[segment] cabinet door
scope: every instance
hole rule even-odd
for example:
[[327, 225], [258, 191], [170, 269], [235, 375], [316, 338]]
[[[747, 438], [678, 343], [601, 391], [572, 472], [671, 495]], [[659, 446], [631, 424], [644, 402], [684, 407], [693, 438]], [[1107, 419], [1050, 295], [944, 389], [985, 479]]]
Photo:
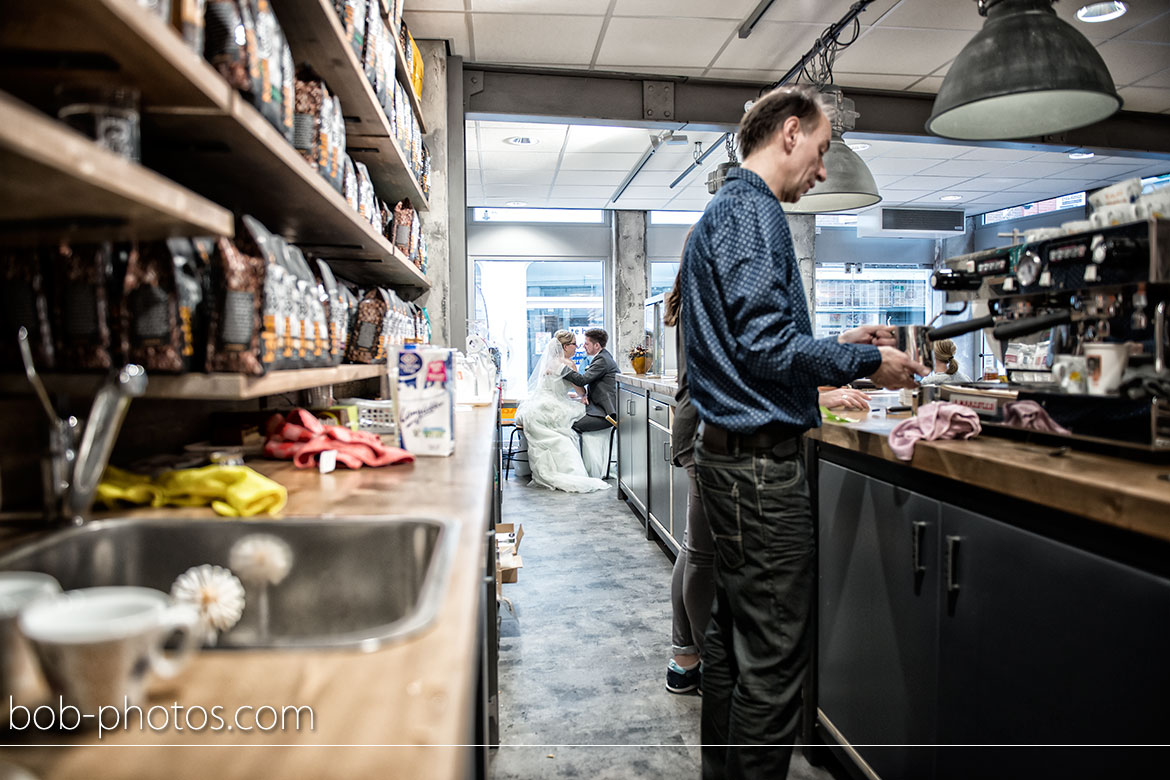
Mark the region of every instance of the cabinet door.
[[938, 553], [938, 501], [822, 460], [819, 467], [819, 587], [818, 706], [832, 723], [881, 777], [889, 779], [932, 777], [934, 756], [932, 748], [868, 747], [873, 745], [929, 745], [935, 743], [939, 564]]
[[670, 432], [658, 425], [650, 422], [648, 432], [648, 512], [661, 527], [667, 536], [671, 536], [670, 513], [671, 509], [670, 490], [671, 465], [669, 461], [670, 453]]
[[619, 392], [619, 478], [624, 486], [627, 497], [641, 513], [645, 513], [647, 504], [647, 430], [646, 397], [643, 393], [635, 392], [622, 387]]
[[[960, 508], [942, 504], [943, 554], [952, 560], [942, 579], [945, 595], [940, 638], [941, 740], [951, 744], [1164, 744], [1167, 738], [1167, 704], [1170, 700], [1170, 581], [1149, 573]], [[1011, 777], [1138, 777], [1123, 764], [1143, 758], [1137, 751], [1043, 750], [1011, 753]], [[1006, 776], [993, 751], [947, 752], [940, 759], [940, 777]]]

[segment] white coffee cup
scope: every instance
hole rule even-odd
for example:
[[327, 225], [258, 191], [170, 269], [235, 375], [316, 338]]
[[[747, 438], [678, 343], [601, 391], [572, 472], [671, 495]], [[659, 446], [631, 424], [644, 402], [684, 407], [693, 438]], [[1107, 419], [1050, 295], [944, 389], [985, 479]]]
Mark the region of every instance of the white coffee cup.
[[[43, 693], [44, 687], [37, 664], [27, 641], [18, 629], [17, 620], [21, 610], [38, 600], [48, 598], [60, 593], [60, 587], [56, 579], [49, 575], [37, 572], [0, 572], [0, 702], [7, 703], [10, 696], [15, 703], [31, 702]], [[8, 706], [0, 706], [0, 723], [7, 722]]]
[[[125, 703], [134, 704], [142, 702], [150, 672], [163, 679], [177, 675], [199, 641], [199, 612], [190, 605], [174, 603], [168, 594], [150, 588], [119, 586], [73, 590], [32, 604], [20, 614], [20, 629], [33, 646], [49, 684], [65, 703], [77, 707], [83, 715], [101, 715], [101, 706], [114, 706], [120, 711]], [[176, 656], [170, 659], [163, 656], [164, 643], [176, 630], [183, 635]]]
[[1063, 391], [1067, 393], [1082, 394], [1087, 391], [1087, 365], [1085, 356], [1067, 355], [1057, 355], [1053, 357], [1052, 373]]
[[1114, 393], [1119, 386], [1128, 361], [1128, 346], [1123, 343], [1091, 343], [1084, 346], [1088, 393], [1094, 395], [1104, 395]]

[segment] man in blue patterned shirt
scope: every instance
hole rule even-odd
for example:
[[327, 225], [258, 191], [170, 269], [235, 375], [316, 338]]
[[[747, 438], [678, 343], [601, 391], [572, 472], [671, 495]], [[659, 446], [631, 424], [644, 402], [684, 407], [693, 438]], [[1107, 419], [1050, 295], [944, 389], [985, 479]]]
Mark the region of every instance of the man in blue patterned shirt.
[[702, 421], [694, 451], [700, 493], [716, 549], [716, 598], [702, 656], [702, 761], [704, 778], [784, 778], [790, 761], [810, 645], [808, 626], [813, 587], [815, 546], [808, 487], [798, 448], [801, 433], [820, 424], [817, 396], [818, 385], [838, 385], [866, 375], [882, 387], [913, 387], [913, 374], [930, 372], [894, 348], [890, 330], [870, 325], [827, 339], [814, 339], [798, 264], [781, 201], [794, 202], [826, 176], [822, 159], [831, 139], [830, 123], [810, 89], [780, 88], [759, 99], [741, 121], [739, 136], [744, 159], [708, 206], [685, 249], [681, 270], [682, 314], [691, 397]]

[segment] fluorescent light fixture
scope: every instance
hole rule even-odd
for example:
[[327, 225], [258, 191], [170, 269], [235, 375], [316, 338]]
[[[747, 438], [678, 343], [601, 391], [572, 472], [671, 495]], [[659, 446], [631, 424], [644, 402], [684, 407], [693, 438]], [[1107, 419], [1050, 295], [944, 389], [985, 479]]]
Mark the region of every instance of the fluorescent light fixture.
[[951, 195], [945, 195], [940, 197], [940, 201], [957, 201], [962, 200], [962, 195]]
[[1075, 15], [1078, 20], [1088, 23], [1098, 23], [1110, 21], [1124, 15], [1128, 9], [1127, 3], [1117, 1], [1113, 2], [1100, 2], [1087, 4], [1079, 9]]
[[798, 202], [782, 204], [787, 213], [816, 214], [860, 209], [878, 203], [882, 199], [872, 175], [865, 163], [842, 139], [843, 133], [853, 129], [857, 114], [852, 100], [844, 97], [838, 88], [829, 88], [822, 93], [822, 101], [834, 103], [827, 111], [832, 122], [832, 133], [830, 146], [823, 159], [827, 175], [826, 181], [816, 183]]
[[1074, 153], [1069, 153], [1068, 158], [1075, 160], [1080, 160], [1089, 159], [1095, 157], [1095, 153], [1091, 152], [1072, 152]]
[[517, 200], [513, 201], [509, 201], [505, 203], [505, 207], [524, 207], [528, 205], [528, 202], [524, 201]]
[[993, 3], [979, 3], [979, 10], [988, 20], [958, 55], [941, 85], [926, 127], [929, 133], [959, 140], [1002, 140], [1053, 134], [1099, 122], [1115, 113], [1123, 104], [1106, 65], [1093, 45], [1074, 27], [1057, 16], [1050, 0], [999, 0]]
[[538, 145], [541, 141], [537, 138], [524, 136], [516, 136], [505, 139], [505, 143], [515, 146], [525, 147]]
[[860, 142], [858, 143], [849, 143], [848, 146], [852, 151], [858, 152], [863, 151], [868, 149], [872, 146], [867, 143]]

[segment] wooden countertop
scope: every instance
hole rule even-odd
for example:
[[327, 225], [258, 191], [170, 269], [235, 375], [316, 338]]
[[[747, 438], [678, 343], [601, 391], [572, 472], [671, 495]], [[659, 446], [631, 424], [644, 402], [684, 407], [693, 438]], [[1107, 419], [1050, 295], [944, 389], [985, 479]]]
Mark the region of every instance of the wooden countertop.
[[[78, 736], [8, 732], [3, 741], [70, 745], [69, 749], [46, 747], [5, 748], [3, 759], [25, 766], [41, 778], [216, 778], [310, 778], [343, 777], [462, 778], [471, 750], [460, 746], [470, 742], [475, 703], [479, 610], [488, 513], [492, 496], [491, 462], [497, 412], [494, 406], [456, 411], [456, 453], [450, 458], [420, 458], [414, 465], [322, 474], [294, 469], [289, 462], [260, 461], [250, 464], [289, 488], [287, 515], [345, 516], [383, 514], [455, 517], [462, 521], [446, 596], [434, 624], [417, 635], [374, 651], [229, 651], [201, 653], [169, 688], [156, 684], [149, 705], [223, 706], [228, 713], [241, 706], [312, 706], [316, 728], [280, 731], [120, 731]], [[102, 747], [132, 745], [131, 749], [105, 751]]]
[[1170, 464], [1151, 464], [1073, 450], [1057, 458], [1050, 455], [1055, 447], [1030, 444], [984, 435], [972, 440], [917, 442], [911, 462], [899, 461], [890, 450], [886, 435], [863, 430], [859, 427], [826, 422], [822, 427], [805, 435], [821, 442], [901, 464], [927, 472], [1071, 513], [1170, 542], [1170, 482], [1159, 477], [1170, 473]]
[[673, 375], [642, 375], [626, 373], [620, 373], [617, 379], [618, 383], [632, 386], [673, 397], [677, 389], [677, 377]]

